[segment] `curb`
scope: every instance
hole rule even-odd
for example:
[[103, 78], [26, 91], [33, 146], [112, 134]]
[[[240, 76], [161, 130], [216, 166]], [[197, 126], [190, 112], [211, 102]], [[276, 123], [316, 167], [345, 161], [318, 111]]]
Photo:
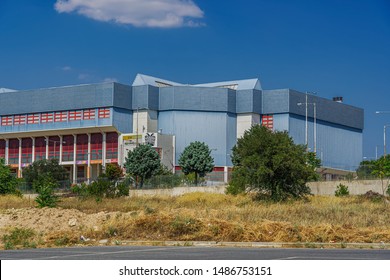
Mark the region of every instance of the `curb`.
[[272, 242], [227, 242], [205, 241], [141, 241], [125, 240], [121, 241], [117, 240], [113, 240], [113, 241], [105, 243], [106, 245], [143, 246], [177, 246], [200, 247], [235, 247], [258, 248], [300, 248], [327, 249], [386, 249], [390, 249], [390, 243], [322, 243], [318, 243], [308, 242], [304, 243]]

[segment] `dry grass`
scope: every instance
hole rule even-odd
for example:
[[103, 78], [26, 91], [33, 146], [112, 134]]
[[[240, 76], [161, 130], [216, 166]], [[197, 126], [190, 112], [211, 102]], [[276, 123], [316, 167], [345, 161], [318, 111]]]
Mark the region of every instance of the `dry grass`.
[[[109, 199], [98, 202], [94, 200], [81, 200], [74, 198], [63, 199], [60, 203], [60, 208], [75, 209], [90, 215], [104, 211], [110, 217], [99, 224], [99, 229], [87, 228], [77, 228], [72, 231], [52, 232], [44, 233], [45, 239], [48, 244], [60, 246], [66, 244], [73, 244], [79, 242], [79, 236], [84, 235], [91, 239], [161, 241], [165, 240], [186, 241], [235, 241], [258, 242], [302, 242], [306, 243], [319, 242], [351, 242], [374, 243], [379, 242], [390, 243], [390, 206], [380, 202], [374, 202], [358, 197], [310, 197], [308, 201], [295, 201], [275, 204], [264, 202], [256, 202], [247, 196], [233, 196], [218, 194], [193, 193], [175, 197], [144, 197]], [[33, 206], [31, 200], [6, 197], [0, 197], [0, 211], [4, 213], [3, 209], [29, 207]]]

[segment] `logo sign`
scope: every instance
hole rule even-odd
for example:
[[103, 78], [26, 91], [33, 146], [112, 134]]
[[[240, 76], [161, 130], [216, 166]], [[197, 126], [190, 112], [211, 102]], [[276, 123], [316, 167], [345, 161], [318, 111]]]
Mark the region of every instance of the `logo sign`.
[[149, 145], [153, 146], [155, 145], [156, 137], [154, 134], [155, 133], [146, 133], [145, 136], [145, 143], [149, 144]]

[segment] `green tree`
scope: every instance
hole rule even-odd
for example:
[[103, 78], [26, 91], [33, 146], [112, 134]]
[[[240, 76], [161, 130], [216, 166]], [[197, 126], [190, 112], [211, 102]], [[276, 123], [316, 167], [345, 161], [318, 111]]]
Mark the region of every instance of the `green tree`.
[[57, 206], [58, 201], [58, 197], [54, 194], [54, 190], [58, 185], [58, 183], [51, 177], [41, 175], [38, 180], [34, 180], [33, 184], [33, 188], [37, 191], [38, 195], [35, 200], [36, 204], [37, 203], [39, 208], [48, 207], [53, 208]]
[[359, 179], [369, 179], [377, 177], [373, 174], [372, 175], [375, 166], [376, 160], [364, 160], [366, 161], [362, 161], [356, 171], [356, 173]]
[[312, 152], [308, 152], [306, 153], [307, 159], [307, 164], [312, 168], [313, 172], [313, 176], [310, 176], [309, 179], [311, 181], [318, 181], [320, 177], [318, 173], [316, 173], [316, 169], [320, 167], [321, 167], [321, 161], [316, 155], [316, 153]]
[[232, 150], [232, 161], [234, 165], [231, 181], [226, 192], [234, 194], [250, 191], [256, 191], [260, 194], [268, 197], [274, 201], [282, 201], [291, 198], [303, 198], [310, 193], [310, 188], [306, 186], [306, 182], [315, 176], [315, 172], [313, 166], [308, 163], [308, 155], [305, 146], [294, 144], [292, 138], [285, 132], [274, 132], [260, 125], [256, 125], [246, 132], [242, 138], [238, 139], [237, 143]]
[[69, 179], [68, 174], [65, 168], [59, 164], [58, 159], [52, 159], [48, 160], [44, 159], [35, 161], [30, 165], [23, 169], [23, 177], [29, 186], [34, 186], [34, 182], [37, 181], [50, 180], [50, 182], [55, 184], [58, 188], [61, 182]]
[[105, 173], [104, 172], [105, 176], [106, 177], [110, 180], [115, 181], [119, 180], [120, 178], [124, 176], [122, 168], [117, 164], [109, 164], [106, 166]]
[[7, 165], [5, 165], [5, 161], [4, 158], [0, 158], [0, 195], [7, 194], [20, 194], [20, 193], [17, 188], [18, 184], [17, 178], [12, 175], [10, 167]]
[[208, 173], [213, 171], [214, 165], [214, 160], [211, 156], [211, 151], [208, 146], [208, 145], [203, 142], [196, 141], [189, 144], [184, 150], [179, 159], [179, 164], [181, 167], [182, 172], [186, 175], [193, 173], [195, 174], [195, 184], [197, 185], [198, 181], [198, 177], [204, 177]]
[[389, 184], [390, 170], [390, 157], [385, 157], [383, 156], [374, 162], [374, 166], [372, 172], [372, 174], [380, 178], [382, 191], [383, 196], [385, 196], [387, 188]]
[[136, 183], [137, 187], [142, 188], [145, 180], [150, 178], [155, 175], [160, 171], [161, 165], [160, 159], [158, 153], [148, 144], [141, 144], [132, 151], [129, 151], [125, 162], [125, 167], [127, 172], [135, 178]]

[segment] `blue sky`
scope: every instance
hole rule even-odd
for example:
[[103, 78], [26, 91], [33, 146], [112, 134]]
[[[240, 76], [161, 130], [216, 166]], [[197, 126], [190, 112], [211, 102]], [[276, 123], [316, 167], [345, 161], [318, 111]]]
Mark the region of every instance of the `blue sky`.
[[64, 1], [48, 0], [0, 0], [0, 88], [27, 89], [109, 81], [131, 84], [137, 72], [183, 83], [202, 83], [235, 79], [260, 78], [263, 89], [291, 88], [296, 90], [315, 92], [322, 97], [344, 96], [344, 103], [365, 108], [364, 157], [375, 157], [375, 146], [379, 145], [378, 154], [383, 154], [383, 125], [390, 124], [390, 114], [375, 115], [376, 110], [390, 110], [390, 0], [317, 0], [223, 0], [68, 0]]

